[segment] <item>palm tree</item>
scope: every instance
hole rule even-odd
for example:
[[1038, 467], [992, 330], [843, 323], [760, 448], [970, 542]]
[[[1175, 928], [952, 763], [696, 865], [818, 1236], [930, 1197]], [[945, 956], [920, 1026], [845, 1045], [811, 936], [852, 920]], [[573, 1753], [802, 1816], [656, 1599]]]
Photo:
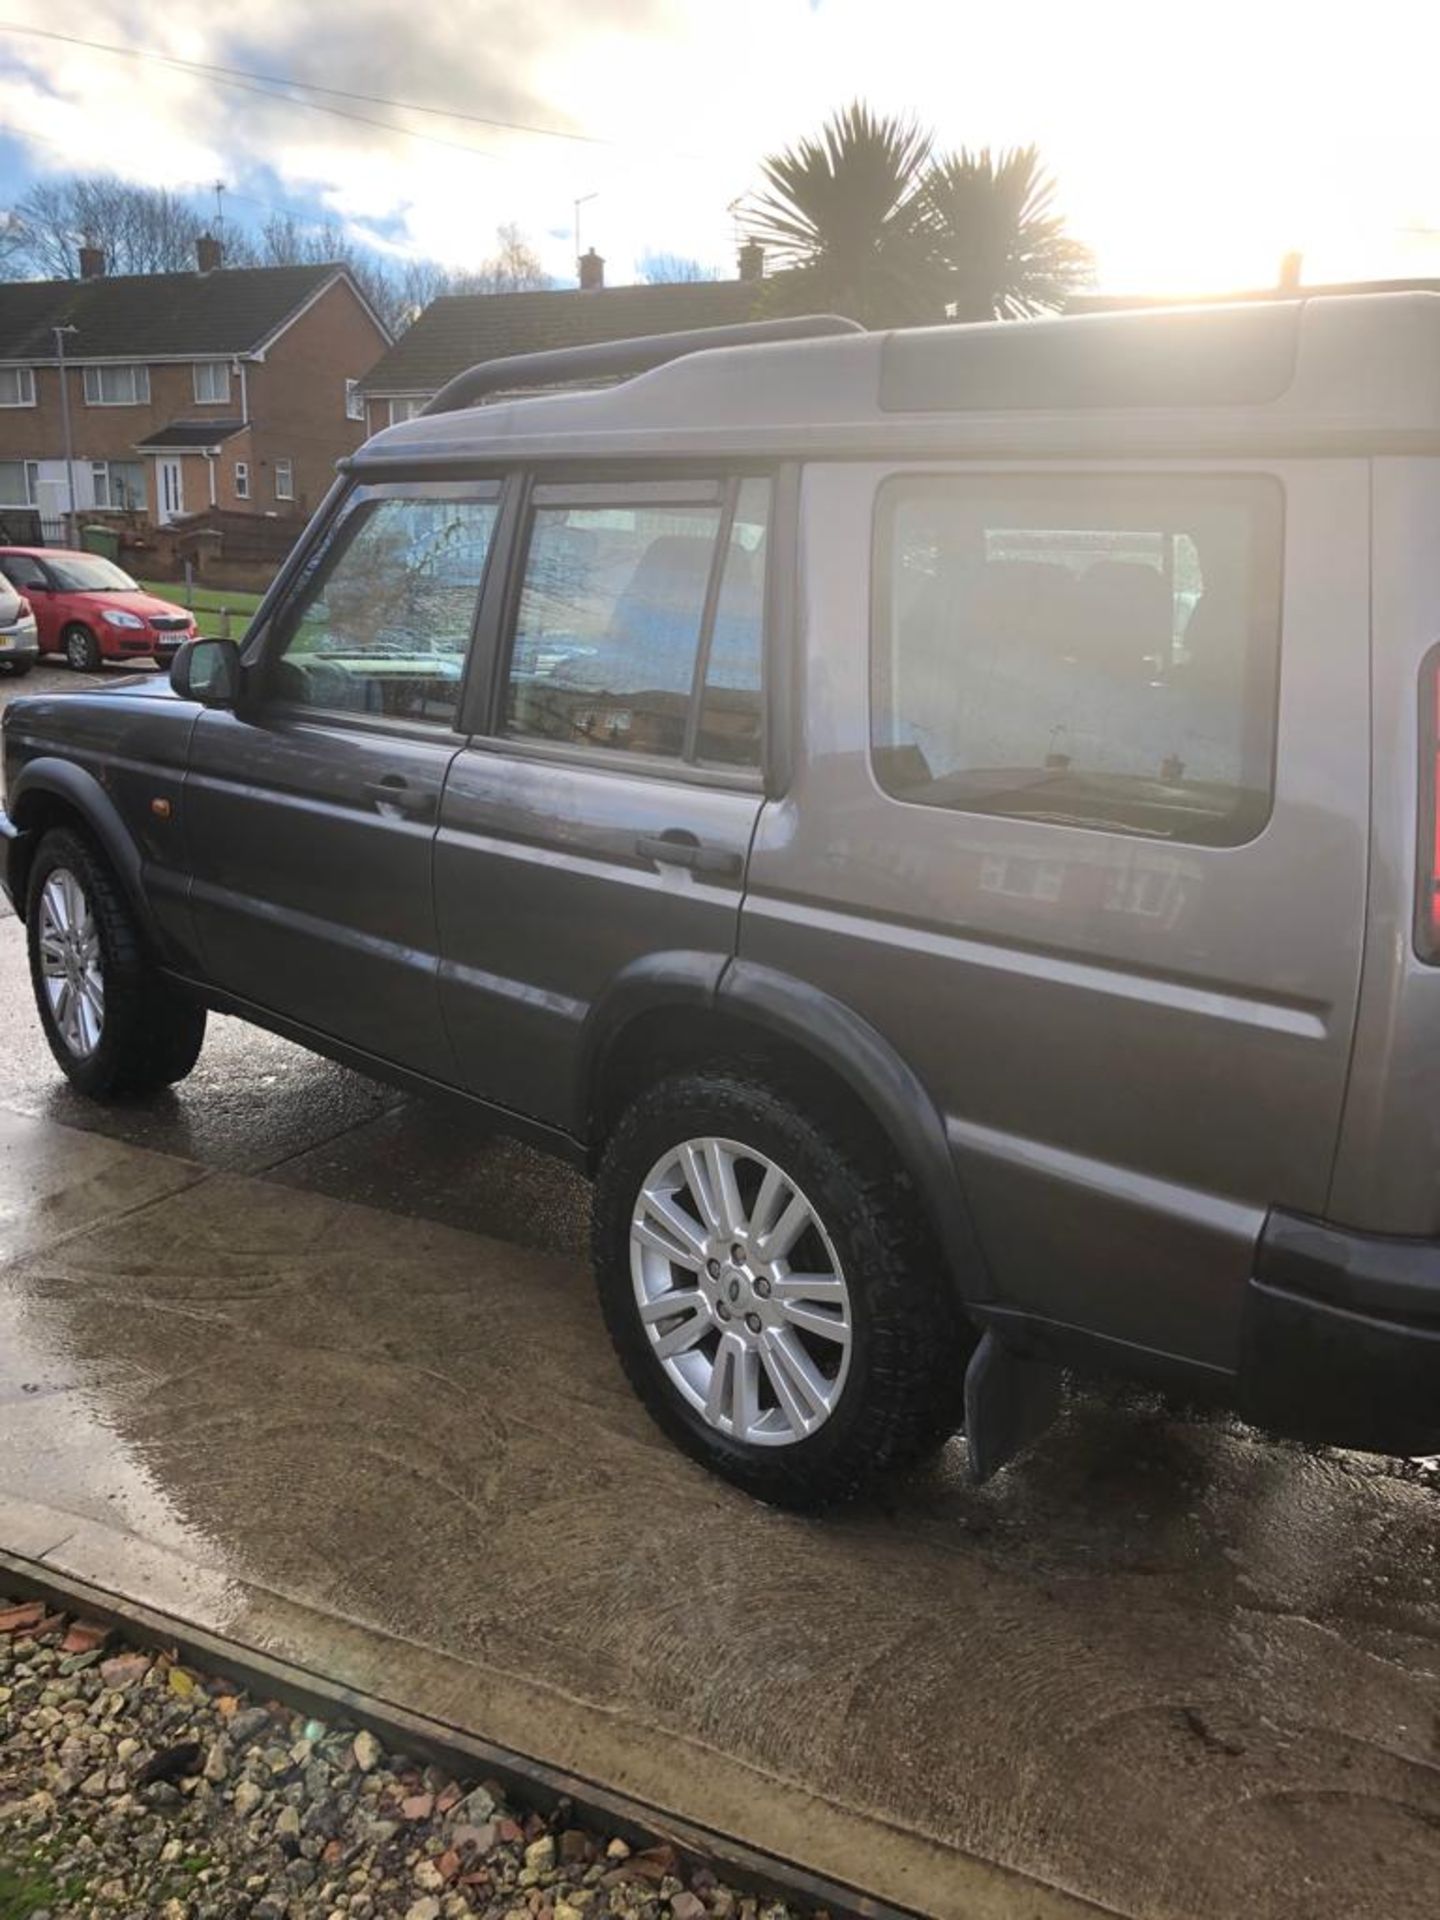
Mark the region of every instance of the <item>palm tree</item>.
[[1054, 186], [1033, 146], [993, 153], [988, 149], [933, 158], [932, 136], [909, 119], [878, 115], [858, 100], [832, 117], [818, 134], [762, 163], [767, 191], [751, 205], [744, 221], [747, 238], [759, 243], [780, 271], [766, 280], [763, 310], [776, 314], [837, 310], [874, 327], [1016, 317], [1056, 309], [1092, 276], [1091, 254], [1065, 232], [1063, 219], [1053, 211]]
[[1094, 277], [1090, 250], [1066, 234], [1063, 219], [1053, 211], [1055, 188], [1034, 145], [1000, 152], [997, 159], [988, 148], [973, 153], [965, 149], [937, 161], [929, 170], [918, 195], [917, 213], [931, 266], [937, 275], [947, 316], [959, 320], [1021, 317], [1061, 308], [1069, 295]]
[[879, 115], [857, 100], [833, 116], [819, 133], [761, 163], [767, 190], [751, 207], [745, 221], [747, 237], [763, 246], [772, 262], [789, 270], [767, 283], [767, 306], [771, 312], [839, 311], [869, 326], [891, 326], [921, 320], [936, 310], [917, 222], [919, 196], [932, 137], [906, 118]]

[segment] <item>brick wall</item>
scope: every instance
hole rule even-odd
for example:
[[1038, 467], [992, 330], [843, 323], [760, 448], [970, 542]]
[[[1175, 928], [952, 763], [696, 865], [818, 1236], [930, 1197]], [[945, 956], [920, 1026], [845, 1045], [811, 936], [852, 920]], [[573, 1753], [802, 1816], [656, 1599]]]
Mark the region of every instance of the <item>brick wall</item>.
[[[350, 286], [337, 282], [272, 347], [264, 363], [248, 367], [253, 448], [251, 476], [252, 510], [307, 514], [315, 509], [334, 479], [336, 462], [359, 446], [366, 434], [362, 423], [346, 418], [344, 381], [361, 377], [384, 351], [385, 341]], [[292, 461], [294, 501], [277, 500], [274, 480], [276, 459]]]
[[[194, 419], [240, 417], [238, 383], [232, 379], [232, 405], [197, 405], [194, 396], [192, 364], [150, 364], [150, 405], [89, 407], [84, 398], [83, 373], [79, 367], [67, 367], [75, 461], [106, 459], [135, 459], [135, 443], [178, 416]], [[64, 459], [64, 443], [58, 367], [34, 368], [37, 405], [31, 408], [0, 408], [0, 459]]]

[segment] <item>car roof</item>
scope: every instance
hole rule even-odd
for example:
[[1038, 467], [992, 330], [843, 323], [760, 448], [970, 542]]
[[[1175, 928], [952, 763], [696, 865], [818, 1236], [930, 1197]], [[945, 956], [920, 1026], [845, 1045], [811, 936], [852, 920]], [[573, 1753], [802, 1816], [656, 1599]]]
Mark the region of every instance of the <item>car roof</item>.
[[1426, 287], [948, 326], [687, 351], [677, 335], [677, 359], [607, 387], [505, 397], [481, 406], [423, 415], [380, 432], [344, 465], [357, 473], [406, 467], [607, 457], [1026, 456], [1165, 455], [1187, 457], [1272, 452], [1440, 451], [1440, 290]]

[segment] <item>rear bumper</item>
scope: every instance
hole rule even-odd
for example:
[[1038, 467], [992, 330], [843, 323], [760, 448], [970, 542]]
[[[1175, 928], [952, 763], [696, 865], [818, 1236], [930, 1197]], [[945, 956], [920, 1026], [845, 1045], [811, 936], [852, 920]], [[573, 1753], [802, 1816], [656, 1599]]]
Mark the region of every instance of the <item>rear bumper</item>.
[[1247, 1303], [1239, 1382], [1241, 1410], [1259, 1424], [1306, 1439], [1397, 1454], [1440, 1454], [1440, 1240], [1369, 1234], [1274, 1210], [1262, 1231]]
[[0, 629], [0, 664], [12, 661], [27, 661], [32, 663], [38, 659], [40, 652], [37, 629], [32, 625], [24, 629]]

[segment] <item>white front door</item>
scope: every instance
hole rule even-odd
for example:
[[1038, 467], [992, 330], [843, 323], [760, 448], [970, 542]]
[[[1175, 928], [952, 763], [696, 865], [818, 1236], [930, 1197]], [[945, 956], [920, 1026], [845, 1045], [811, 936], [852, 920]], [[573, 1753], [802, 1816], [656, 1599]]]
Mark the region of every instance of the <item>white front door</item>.
[[156, 460], [157, 474], [158, 523], [166, 524], [184, 513], [182, 465], [180, 458], [160, 456]]

